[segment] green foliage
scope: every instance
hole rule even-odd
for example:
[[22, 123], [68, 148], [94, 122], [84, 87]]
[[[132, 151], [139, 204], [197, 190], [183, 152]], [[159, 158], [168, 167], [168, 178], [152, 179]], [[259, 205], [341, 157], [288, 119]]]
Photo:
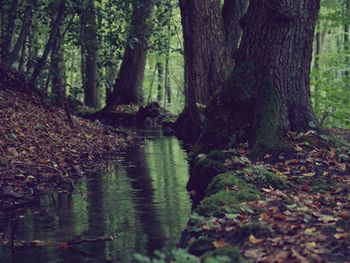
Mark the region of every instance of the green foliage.
[[[350, 10], [346, 6], [346, 0], [335, 0], [329, 1], [323, 0], [321, 7], [320, 17], [317, 30], [321, 36], [319, 40], [320, 46], [320, 54], [314, 53], [314, 62], [312, 70], [311, 79], [312, 102], [314, 110], [319, 120], [327, 127], [350, 128], [350, 77], [346, 75], [349, 70], [350, 66], [349, 62], [350, 54], [349, 44], [346, 40], [346, 34], [349, 39], [349, 33], [345, 34], [345, 25], [350, 25]], [[315, 37], [315, 47], [317, 39]]]
[[[139, 254], [135, 254], [135, 261], [141, 263], [166, 263], [170, 262], [175, 263], [202, 263], [200, 262], [207, 263], [226, 263], [231, 262], [229, 258], [227, 256], [219, 255], [207, 255], [206, 257], [202, 258], [192, 255], [187, 251], [182, 249], [173, 249], [170, 253], [166, 253], [158, 251], [156, 251], [154, 257], [150, 257]], [[229, 254], [228, 251], [227, 254]], [[233, 253], [232, 251], [231, 254]]]
[[205, 259], [204, 263], [213, 263], [216, 261], [212, 261], [211, 257], [228, 257], [229, 259], [228, 263], [229, 262], [234, 263], [238, 263], [249, 262], [245, 259], [244, 259], [240, 251], [239, 247], [235, 246], [233, 247], [222, 248], [207, 252], [203, 256]]

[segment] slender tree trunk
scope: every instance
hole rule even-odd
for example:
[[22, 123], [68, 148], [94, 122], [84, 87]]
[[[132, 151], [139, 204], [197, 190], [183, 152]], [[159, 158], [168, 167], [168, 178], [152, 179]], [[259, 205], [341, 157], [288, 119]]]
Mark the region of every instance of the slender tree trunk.
[[151, 80], [149, 91], [148, 97], [147, 99], [147, 103], [150, 103], [152, 100], [153, 91], [154, 81], [156, 76], [157, 70], [157, 64], [156, 62], [154, 69]]
[[[350, 75], [349, 71], [350, 65], [350, 51], [349, 30], [350, 24], [349, 22], [346, 22], [345, 26], [344, 24], [344, 42], [345, 64], [345, 68], [344, 74], [345, 80], [350, 90]], [[350, 0], [346, 0], [345, 8], [346, 10], [346, 17], [349, 18], [350, 16]]]
[[106, 106], [111, 107], [121, 104], [143, 103], [143, 95], [142, 86], [146, 61], [148, 40], [151, 32], [150, 24], [148, 20], [151, 18], [154, 5], [154, 0], [133, 0], [133, 11], [129, 33], [128, 42], [120, 69], [118, 77], [116, 81], [111, 99]]
[[320, 0], [265, 0], [251, 0], [247, 13], [242, 22], [243, 32], [241, 44], [237, 54], [236, 68], [219, 93], [213, 100], [207, 111], [207, 128], [201, 139], [201, 145], [208, 149], [215, 147], [226, 147], [231, 143], [248, 139], [257, 151], [267, 151], [273, 149], [278, 149], [285, 146], [284, 131], [305, 131], [309, 129], [310, 122], [317, 124], [311, 109], [309, 81], [314, 31], [320, 4]]
[[165, 64], [165, 98], [166, 96], [164, 107], [168, 106], [166, 105], [168, 104], [170, 105], [172, 100], [171, 91], [170, 72], [170, 58], [171, 40], [171, 26], [169, 22], [168, 27], [168, 34], [166, 51]]
[[66, 99], [66, 79], [65, 68], [64, 53], [61, 36], [61, 32], [58, 32], [54, 42], [53, 47], [51, 54], [51, 80], [52, 88], [53, 102], [58, 106], [63, 107]]
[[45, 65], [50, 52], [53, 46], [55, 39], [60, 28], [62, 22], [64, 18], [66, 6], [66, 2], [65, 0], [61, 0], [59, 3], [57, 14], [55, 21], [53, 21], [48, 41], [47, 42], [44, 51], [42, 55], [35, 65], [34, 70], [31, 77], [31, 81], [34, 83], [36, 82]]
[[[23, 72], [26, 58], [27, 48], [26, 41], [27, 43], [27, 38], [26, 38], [23, 45], [22, 46], [21, 54], [18, 66], [18, 71]], [[27, 36], [28, 38], [28, 35]]]
[[84, 68], [84, 72], [81, 73], [84, 75], [84, 101], [86, 105], [94, 108], [98, 108], [100, 103], [99, 98], [98, 81], [99, 77], [98, 68], [98, 46], [97, 31], [96, 10], [95, 5], [93, 0], [84, 0], [83, 9], [81, 13], [82, 38], [83, 44]]
[[322, 34], [320, 26], [320, 22], [318, 22], [317, 27], [316, 26], [317, 30], [315, 37], [315, 51], [314, 66], [314, 70], [316, 70], [315, 81], [315, 98], [314, 96], [315, 101], [315, 105], [314, 105], [317, 110], [318, 106], [318, 98], [319, 86], [318, 84], [319, 80], [318, 76], [320, 67], [320, 60], [322, 44]]
[[189, 139], [196, 139], [200, 132], [203, 119], [203, 110], [218, 87], [226, 76], [229, 70], [231, 70], [233, 63], [230, 52], [226, 45], [224, 25], [218, 0], [180, 0], [180, 5], [184, 38], [185, 66], [185, 110], [180, 116], [177, 122], [178, 130], [182, 130]]
[[5, 66], [7, 69], [11, 67], [16, 60], [18, 56], [22, 49], [23, 45], [25, 45], [25, 42], [30, 28], [31, 20], [32, 8], [30, 4], [28, 4], [25, 8], [24, 14], [23, 16], [23, 20], [20, 33], [15, 45], [12, 51], [6, 59], [5, 62]]
[[11, 3], [10, 9], [8, 11], [8, 16], [6, 29], [4, 31], [3, 42], [1, 43], [1, 47], [3, 58], [6, 58], [10, 53], [12, 41], [15, 29], [15, 24], [17, 17], [19, 2], [19, 0], [12, 0]]
[[242, 32], [242, 28], [239, 24], [240, 20], [246, 12], [248, 5], [249, 0], [225, 0], [222, 10], [222, 14], [224, 22], [225, 32], [225, 37], [227, 45], [231, 51], [233, 57], [238, 47]]
[[157, 102], [160, 104], [163, 98], [163, 94], [164, 88], [163, 90], [164, 78], [164, 73], [163, 66], [162, 62], [158, 60], [156, 66], [157, 64], [158, 81], [157, 98]]
[[38, 57], [39, 44], [38, 43], [38, 30], [37, 32], [38, 26], [37, 19], [33, 17], [33, 20], [31, 24], [31, 27], [28, 34], [28, 60], [26, 68], [26, 75], [29, 76], [32, 74], [35, 65]]

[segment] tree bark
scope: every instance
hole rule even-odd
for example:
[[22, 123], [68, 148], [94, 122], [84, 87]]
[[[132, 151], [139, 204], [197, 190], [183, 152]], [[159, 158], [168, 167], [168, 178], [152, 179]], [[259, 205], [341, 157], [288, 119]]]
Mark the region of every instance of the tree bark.
[[167, 43], [166, 49], [165, 66], [165, 85], [164, 83], [165, 89], [165, 94], [164, 107], [171, 104], [172, 100], [171, 91], [170, 72], [170, 63], [171, 35], [171, 26], [169, 22], [168, 26], [168, 30]]
[[[350, 63], [350, 53], [349, 55], [350, 47], [349, 35], [350, 31], [349, 29], [350, 27], [348, 20], [344, 26], [344, 47], [345, 57], [344, 55], [345, 69], [344, 74], [345, 80], [350, 90], [350, 75], [349, 71]], [[350, 14], [350, 0], [346, 0], [345, 7], [345, 13], [347, 18], [349, 18]]]
[[18, 56], [22, 49], [23, 45], [25, 45], [25, 42], [30, 28], [31, 20], [32, 8], [30, 4], [28, 4], [25, 8], [24, 14], [23, 16], [23, 20], [20, 33], [15, 45], [12, 51], [6, 59], [5, 62], [5, 68], [9, 69], [13, 64], [16, 60]]
[[53, 102], [58, 106], [63, 107], [66, 99], [66, 77], [65, 70], [64, 51], [62, 45], [61, 32], [58, 32], [57, 36], [55, 40], [51, 54], [51, 80], [52, 88]]
[[213, 100], [207, 111], [207, 128], [200, 141], [208, 149], [216, 147], [225, 147], [238, 141], [248, 139], [257, 151], [266, 151], [285, 147], [285, 131], [307, 131], [311, 122], [317, 123], [311, 109], [309, 80], [312, 55], [312, 46], [315, 26], [320, 5], [320, 0], [251, 0], [247, 13], [242, 22], [243, 32], [241, 44], [237, 53], [236, 68], [228, 79], [219, 93]]
[[80, 16], [82, 29], [82, 48], [84, 59], [84, 72], [81, 73], [84, 74], [84, 101], [87, 106], [95, 108], [98, 108], [100, 104], [99, 97], [98, 81], [99, 77], [98, 66], [98, 52], [99, 46], [97, 36], [97, 31], [96, 10], [95, 5], [93, 0], [83, 0], [83, 9]]
[[163, 94], [164, 88], [163, 90], [164, 78], [164, 74], [163, 65], [161, 61], [160, 62], [161, 58], [158, 58], [157, 64], [158, 82], [157, 97], [157, 101], [160, 105], [161, 103], [163, 98]]
[[34, 68], [31, 78], [31, 82], [35, 83], [37, 80], [45, 65], [50, 52], [53, 46], [55, 39], [60, 28], [62, 22], [64, 18], [66, 6], [66, 2], [65, 0], [61, 0], [59, 4], [59, 5], [56, 18], [53, 22], [51, 28], [50, 34], [43, 53], [39, 60], [37, 62]]
[[6, 29], [4, 31], [4, 39], [1, 45], [2, 53], [3, 58], [6, 58], [10, 53], [11, 45], [14, 33], [15, 28], [15, 24], [17, 17], [19, 2], [19, 0], [12, 0], [10, 8], [8, 11], [8, 16]]
[[238, 47], [242, 32], [242, 28], [239, 24], [240, 20], [246, 12], [248, 5], [249, 0], [225, 0], [222, 10], [222, 14], [224, 23], [225, 31], [225, 37], [227, 45], [231, 51], [233, 57]]
[[133, 0], [133, 10], [128, 39], [128, 42], [120, 69], [111, 98], [107, 103], [107, 107], [113, 107], [120, 104], [137, 104], [143, 102], [143, 96], [142, 85], [146, 61], [148, 41], [150, 36], [151, 30], [150, 25], [148, 20], [151, 18], [154, 5], [154, 0]]
[[185, 74], [185, 108], [178, 120], [178, 130], [187, 129], [184, 133], [192, 140], [197, 138], [201, 129], [203, 118], [202, 110], [208, 103], [210, 98], [214, 93], [232, 67], [233, 63], [230, 52], [226, 45], [224, 25], [218, 0], [180, 0], [180, 6], [182, 21], [184, 40]]
[[32, 17], [31, 27], [28, 34], [28, 42], [27, 46], [28, 52], [28, 59], [26, 67], [26, 75], [29, 76], [31, 75], [34, 69], [38, 56], [39, 45], [38, 36], [38, 22], [36, 18]]

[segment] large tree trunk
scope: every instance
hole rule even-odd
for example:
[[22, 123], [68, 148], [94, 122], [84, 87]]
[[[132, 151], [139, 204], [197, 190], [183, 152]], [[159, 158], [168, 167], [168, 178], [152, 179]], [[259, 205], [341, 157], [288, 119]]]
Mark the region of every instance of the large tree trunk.
[[226, 41], [227, 45], [231, 51], [233, 57], [238, 47], [242, 32], [242, 28], [239, 24], [240, 20], [246, 12], [248, 5], [249, 0], [225, 0], [222, 10], [222, 14], [224, 22], [225, 32]]
[[98, 80], [99, 76], [98, 71], [98, 48], [97, 29], [96, 12], [95, 5], [93, 0], [83, 0], [83, 9], [80, 16], [82, 29], [81, 28], [82, 38], [82, 56], [84, 56], [83, 62], [84, 72], [82, 72], [84, 81], [83, 80], [84, 88], [84, 101], [86, 105], [94, 108], [98, 108], [100, 103], [99, 99]]
[[312, 46], [315, 26], [320, 5], [319, 0], [264, 0], [251, 0], [246, 16], [242, 20], [243, 32], [241, 44], [237, 54], [236, 68], [219, 93], [213, 100], [207, 111], [207, 128], [201, 139], [201, 145], [206, 144], [204, 148], [225, 147], [242, 139], [249, 139], [256, 150], [263, 151], [285, 147], [284, 131], [304, 131], [309, 129], [310, 122], [317, 124], [311, 109], [309, 79], [312, 56]]
[[178, 129], [183, 131], [189, 139], [193, 139], [197, 138], [200, 132], [203, 118], [202, 111], [209, 101], [209, 99], [214, 93], [231, 68], [233, 63], [230, 52], [226, 45], [224, 25], [218, 0], [180, 0], [180, 5], [184, 38], [185, 68], [185, 109], [178, 121]]
[[107, 103], [107, 107], [112, 107], [121, 104], [137, 104], [143, 102], [143, 95], [142, 86], [147, 54], [147, 46], [151, 31], [149, 20], [151, 18], [154, 5], [154, 0], [133, 0], [133, 11], [128, 39], [128, 42], [120, 69], [114, 88], [112, 95]]

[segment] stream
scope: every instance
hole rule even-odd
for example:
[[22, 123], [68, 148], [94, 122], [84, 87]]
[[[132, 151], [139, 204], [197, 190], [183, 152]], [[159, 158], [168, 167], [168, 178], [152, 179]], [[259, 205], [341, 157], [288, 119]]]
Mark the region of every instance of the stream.
[[100, 238], [107, 235], [114, 235], [114, 241], [103, 241], [77, 244], [65, 249], [54, 246], [26, 247], [17, 247], [12, 252], [9, 246], [0, 246], [0, 262], [95, 262], [132, 262], [135, 253], [146, 255], [152, 255], [155, 250], [169, 249], [177, 245], [182, 231], [185, 227], [191, 211], [191, 202], [185, 187], [189, 177], [189, 170], [186, 152], [181, 148], [181, 144], [175, 137], [147, 136], [144, 144], [132, 148], [120, 155], [119, 159], [107, 174], [97, 174], [91, 178], [85, 179], [77, 185], [73, 194], [57, 193], [42, 198], [39, 204], [21, 210], [11, 217], [5, 214], [0, 214], [0, 226], [4, 228], [15, 229], [16, 238], [27, 241], [38, 240], [46, 242], [64, 242], [74, 240], [78, 240]]

